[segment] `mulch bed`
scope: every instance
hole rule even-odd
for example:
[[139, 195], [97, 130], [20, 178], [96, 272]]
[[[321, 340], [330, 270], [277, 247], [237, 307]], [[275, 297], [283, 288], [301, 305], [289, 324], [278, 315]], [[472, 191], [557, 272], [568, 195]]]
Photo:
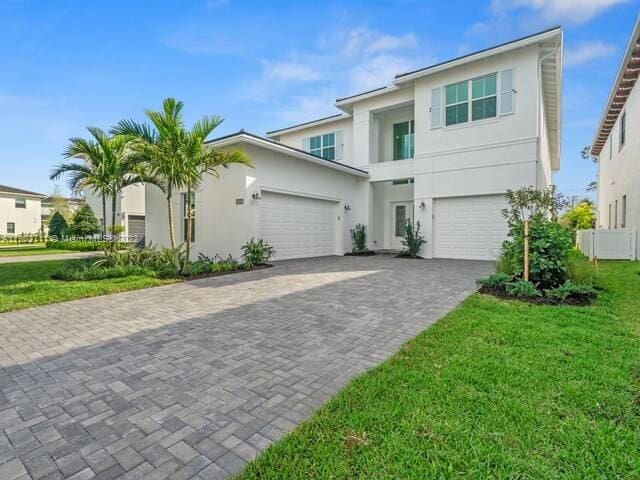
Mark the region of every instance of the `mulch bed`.
[[589, 300], [570, 298], [561, 301], [545, 297], [517, 297], [510, 295], [505, 291], [501, 289], [497, 289], [482, 287], [477, 291], [480, 293], [494, 296], [501, 299], [510, 300], [514, 300], [537, 305], [557, 305], [584, 306], [592, 304], [596, 299]]
[[255, 271], [270, 268], [274, 266], [271, 264], [266, 264], [262, 265], [258, 265], [251, 269], [241, 268], [232, 271], [216, 272], [207, 272], [186, 277], [182, 277], [182, 280], [187, 281], [196, 280], [206, 278], [222, 276], [238, 273], [244, 272]]
[[395, 256], [395, 258], [410, 259], [424, 259], [424, 257], [418, 256], [412, 256], [400, 254], [399, 254]]
[[371, 250], [367, 251], [361, 252], [348, 252], [343, 255], [345, 256], [372, 256], [376, 255], [375, 251]]

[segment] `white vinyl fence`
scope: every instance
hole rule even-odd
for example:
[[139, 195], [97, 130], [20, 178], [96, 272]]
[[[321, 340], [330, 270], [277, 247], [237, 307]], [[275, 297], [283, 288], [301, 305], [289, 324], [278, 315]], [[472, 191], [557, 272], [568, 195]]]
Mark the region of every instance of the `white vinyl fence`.
[[591, 261], [595, 258], [602, 259], [625, 260], [636, 260], [638, 257], [638, 234], [636, 229], [623, 229], [609, 230], [599, 229], [597, 230], [591, 229], [578, 231], [576, 236], [577, 246], [581, 252], [588, 256]]

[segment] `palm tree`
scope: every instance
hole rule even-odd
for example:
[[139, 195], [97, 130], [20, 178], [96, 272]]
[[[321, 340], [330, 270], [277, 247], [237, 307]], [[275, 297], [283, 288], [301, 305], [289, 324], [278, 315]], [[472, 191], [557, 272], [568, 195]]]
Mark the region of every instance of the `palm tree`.
[[110, 153], [104, 151], [103, 145], [110, 145], [105, 140], [106, 134], [101, 130], [95, 127], [86, 127], [94, 140], [89, 140], [78, 137], [70, 138], [68, 145], [63, 153], [64, 159], [79, 158], [83, 159], [84, 163], [62, 163], [55, 166], [50, 175], [50, 180], [56, 180], [65, 174], [69, 174], [67, 183], [71, 191], [75, 193], [88, 189], [101, 196], [102, 202], [102, 216], [103, 220], [102, 231], [104, 236], [106, 232], [106, 197], [111, 191], [111, 182], [108, 165]]
[[76, 137], [71, 139], [63, 154], [65, 159], [80, 158], [85, 160], [81, 163], [70, 162], [57, 165], [51, 172], [50, 179], [55, 180], [64, 174], [68, 174], [68, 187], [75, 192], [88, 189], [100, 195], [102, 199], [103, 221], [103, 236], [106, 232], [107, 219], [106, 214], [106, 197], [111, 195], [112, 205], [112, 216], [111, 221], [112, 231], [115, 224], [117, 195], [126, 186], [146, 181], [146, 177], [139, 172], [135, 160], [126, 156], [128, 139], [120, 136], [110, 136], [99, 128], [93, 127], [86, 127], [92, 138], [88, 140]]
[[191, 239], [191, 226], [193, 215], [191, 200], [193, 189], [198, 187], [206, 173], [218, 177], [217, 168], [234, 163], [252, 166], [248, 156], [242, 151], [230, 150], [222, 152], [205, 145], [206, 139], [222, 121], [221, 117], [205, 117], [194, 124], [191, 130], [185, 130], [182, 114], [183, 103], [167, 97], [163, 102], [163, 111], [146, 110], [145, 114], [152, 124], [138, 123], [132, 120], [122, 120], [110, 131], [114, 134], [127, 137], [131, 142], [130, 156], [143, 166], [149, 177], [148, 182], [156, 185], [162, 190], [166, 197], [171, 248], [176, 248], [173, 205], [173, 195], [175, 191], [183, 188], [187, 189], [186, 209], [187, 215], [187, 262]]
[[207, 174], [216, 178], [220, 177], [218, 170], [221, 167], [227, 168], [232, 164], [239, 164], [253, 168], [250, 158], [244, 151], [231, 149], [219, 150], [205, 144], [207, 138], [222, 122], [224, 118], [217, 116], [205, 116], [194, 124], [191, 130], [184, 134], [183, 164], [184, 178], [187, 191], [187, 202], [186, 253], [185, 270], [190, 254], [190, 247], [192, 235], [192, 226], [193, 210], [191, 204], [192, 192], [198, 188]]

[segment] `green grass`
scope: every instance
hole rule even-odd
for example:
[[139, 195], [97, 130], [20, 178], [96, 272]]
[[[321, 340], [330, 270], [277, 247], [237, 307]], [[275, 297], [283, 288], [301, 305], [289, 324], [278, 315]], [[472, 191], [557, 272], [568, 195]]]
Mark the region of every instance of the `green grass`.
[[0, 258], [4, 257], [21, 256], [42, 255], [46, 255], [66, 253], [78, 253], [71, 250], [55, 249], [48, 249], [43, 246], [31, 246], [27, 247], [0, 247]]
[[53, 272], [60, 269], [64, 265], [76, 262], [72, 260], [59, 260], [55, 261], [37, 261], [33, 262], [0, 264], [0, 312], [22, 309], [35, 306], [100, 295], [144, 288], [176, 282], [172, 279], [158, 279], [150, 277], [141, 276], [100, 280], [71, 282], [52, 280], [50, 277]]
[[590, 307], [536, 306], [475, 294], [444, 318], [404, 346], [397, 355], [353, 381], [306, 422], [251, 463], [240, 477], [244, 479], [350, 478], [367, 479], [483, 478], [535, 479], [636, 479], [640, 478], [640, 286], [639, 263], [601, 263], [598, 283], [606, 289], [596, 304]]

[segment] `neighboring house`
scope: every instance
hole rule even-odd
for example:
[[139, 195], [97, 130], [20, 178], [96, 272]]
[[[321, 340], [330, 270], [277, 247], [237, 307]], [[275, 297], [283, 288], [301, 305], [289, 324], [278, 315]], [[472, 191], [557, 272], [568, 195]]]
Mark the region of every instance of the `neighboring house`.
[[42, 199], [41, 208], [41, 216], [42, 228], [46, 233], [49, 223], [51, 217], [57, 210], [64, 214], [68, 213], [71, 217], [80, 208], [85, 204], [85, 200], [82, 198], [68, 198], [57, 196], [49, 196]]
[[[121, 225], [124, 229], [123, 235], [139, 237], [143, 236], [145, 232], [145, 184], [137, 184], [125, 187], [119, 194], [116, 199], [116, 214], [115, 221], [116, 225]], [[103, 209], [101, 196], [89, 190], [85, 190], [85, 197], [86, 203], [90, 206], [101, 223], [102, 224]], [[107, 197], [106, 202], [106, 222], [107, 228], [111, 226], [112, 216], [112, 202], [111, 197]]]
[[7, 236], [26, 234], [36, 234], [41, 232], [41, 202], [45, 195], [9, 186], [0, 185], [0, 235]]
[[[400, 250], [405, 221], [420, 222], [427, 242], [422, 251], [424, 257], [495, 259], [508, 230], [500, 211], [505, 205], [505, 191], [531, 185], [542, 188], [551, 184], [551, 175], [560, 165], [560, 117], [562, 70], [562, 29], [553, 29], [415, 71], [397, 75], [390, 86], [336, 100], [335, 105], [342, 113], [268, 133], [267, 139], [243, 131], [211, 141], [214, 148], [244, 148], [254, 162], [255, 170], [237, 166], [221, 171], [221, 179], [207, 178], [195, 195], [194, 252], [238, 255], [240, 245], [252, 237], [261, 237], [275, 246], [278, 259], [341, 254], [351, 249], [350, 229], [357, 223], [367, 224], [369, 246], [376, 250]], [[147, 186], [147, 241], [168, 244], [166, 212], [161, 193], [155, 186]], [[184, 217], [186, 197], [182, 191], [175, 196], [176, 228], [181, 241], [186, 231]]]
[[603, 229], [616, 229], [625, 228], [640, 229], [640, 135], [640, 88], [636, 82], [640, 73], [640, 15], [634, 28], [613, 85], [591, 148], [591, 154], [598, 158], [598, 214], [597, 227]]

